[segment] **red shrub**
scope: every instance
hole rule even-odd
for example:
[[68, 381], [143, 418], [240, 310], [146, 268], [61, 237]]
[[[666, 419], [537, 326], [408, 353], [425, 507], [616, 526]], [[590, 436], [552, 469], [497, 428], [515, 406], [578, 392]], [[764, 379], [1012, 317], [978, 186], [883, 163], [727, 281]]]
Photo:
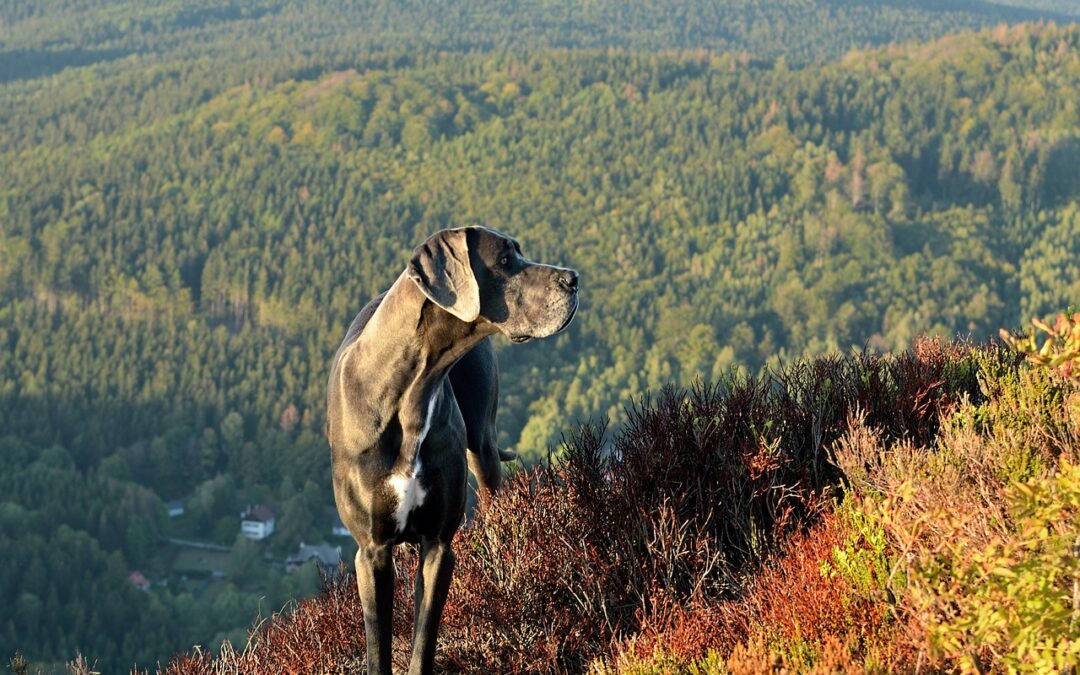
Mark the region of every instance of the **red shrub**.
[[827, 635], [844, 634], [868, 625], [879, 625], [882, 619], [878, 607], [856, 596], [842, 578], [827, 578], [822, 572], [822, 563], [831, 561], [834, 547], [840, 546], [845, 538], [834, 515], [828, 514], [807, 532], [793, 536], [785, 546], [781, 555], [765, 567], [755, 579], [750, 591], [742, 603], [746, 610], [744, 615], [751, 626], [760, 626], [777, 638], [788, 641], [798, 639], [820, 644]]
[[[861, 640], [860, 626], [881, 623], [875, 608], [844, 597], [841, 583], [823, 578], [819, 569], [839, 537], [831, 517], [817, 525], [828, 492], [841, 478], [824, 451], [846, 431], [848, 416], [859, 408], [886, 441], [907, 438], [926, 443], [938, 432], [938, 415], [961, 391], [978, 398], [974, 369], [964, 366], [968, 348], [922, 343], [917, 352], [886, 357], [869, 354], [804, 361], [759, 378], [682, 390], [671, 388], [630, 408], [626, 426], [610, 438], [603, 428], [585, 425], [567, 439], [561, 461], [514, 477], [456, 538], [457, 565], [441, 632], [439, 668], [463, 672], [530, 672], [581, 671], [593, 660], [621, 650], [664, 646], [690, 656], [746, 641], [752, 626], [771, 626], [778, 636], [819, 640], [849, 630]], [[363, 649], [362, 618], [351, 574], [328, 581], [323, 596], [270, 619], [242, 654], [223, 653], [217, 662], [205, 655], [180, 657], [165, 670], [170, 673], [216, 672], [225, 663], [242, 663], [246, 673], [263, 669], [341, 672], [360, 662]], [[396, 629], [402, 667], [411, 629], [411, 583], [399, 582]], [[748, 592], [747, 581], [786, 539], [785, 554], [766, 566]], [[415, 557], [401, 556], [400, 577], [411, 576]]]
[[[881, 598], [866, 597], [841, 576], [823, 574], [823, 563], [832, 563], [834, 550], [851, 546], [851, 533], [834, 514], [829, 513], [807, 532], [794, 535], [784, 546], [781, 554], [766, 564], [753, 581], [750, 590], [730, 615], [741, 620], [747, 647], [732, 654], [736, 662], [760, 647], [760, 642], [777, 644], [776, 657], [780, 666], [803, 672], [809, 664], [799, 661], [799, 655], [783, 647], [802, 644], [816, 652], [812, 672], [860, 672], [868, 655], [881, 667], [891, 671], [905, 670], [912, 664], [902, 638], [904, 628], [894, 623], [888, 604]], [[747, 663], [757, 663], [754, 657]]]
[[[201, 651], [177, 657], [161, 671], [167, 675], [210, 675], [218, 673], [270, 674], [285, 673], [350, 673], [363, 671], [365, 640], [362, 611], [358, 593], [355, 574], [342, 565], [337, 575], [324, 575], [322, 595], [301, 601], [273, 616], [253, 629], [247, 647], [241, 652], [236, 652], [231, 644], [225, 643], [217, 656]], [[411, 636], [412, 609], [410, 583], [398, 583], [394, 620], [395, 635]], [[416, 567], [416, 555], [411, 549], [403, 548], [396, 552], [395, 561], [400, 576], [410, 581]], [[399, 668], [408, 668], [407, 644], [398, 644], [395, 653], [395, 665]]]

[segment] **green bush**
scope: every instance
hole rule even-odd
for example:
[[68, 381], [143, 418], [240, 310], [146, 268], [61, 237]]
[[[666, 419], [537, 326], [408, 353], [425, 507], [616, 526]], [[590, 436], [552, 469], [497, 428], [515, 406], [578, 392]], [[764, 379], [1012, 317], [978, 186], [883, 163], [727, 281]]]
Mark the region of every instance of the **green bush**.
[[889, 558], [887, 535], [884, 529], [871, 513], [859, 507], [857, 500], [848, 498], [836, 510], [843, 531], [848, 533], [842, 545], [833, 548], [831, 560], [822, 564], [821, 571], [826, 578], [840, 577], [850, 583], [853, 589], [863, 596], [869, 598], [879, 598], [891, 594], [891, 572], [893, 566]]
[[[1080, 383], [1080, 311], [1070, 314], [1066, 312], [1058, 314], [1053, 326], [1036, 318], [1032, 319], [1033, 327], [1024, 336], [1014, 335], [1002, 330], [1000, 334], [1005, 341], [1034, 364], [1054, 370], [1064, 377]], [[1039, 345], [1040, 332], [1044, 343]]]
[[598, 662], [592, 665], [589, 671], [590, 675], [654, 675], [728, 675], [729, 671], [719, 652], [711, 651], [701, 660], [687, 662], [674, 655], [659, 652], [648, 658], [640, 659], [629, 659], [622, 661], [616, 666], [611, 666]]
[[963, 522], [951, 522], [953, 537], [946, 539], [944, 547], [932, 555], [926, 555], [914, 566], [909, 590], [926, 617], [932, 653], [969, 670], [982, 670], [985, 663], [995, 661], [1010, 671], [1061, 672], [1080, 667], [1080, 611], [1076, 609], [1080, 571], [1077, 550], [1080, 545], [1077, 517], [1080, 512], [1080, 467], [1064, 462], [1056, 475], [1013, 484], [1007, 493], [1014, 522], [1009, 533], [984, 542], [967, 535]]

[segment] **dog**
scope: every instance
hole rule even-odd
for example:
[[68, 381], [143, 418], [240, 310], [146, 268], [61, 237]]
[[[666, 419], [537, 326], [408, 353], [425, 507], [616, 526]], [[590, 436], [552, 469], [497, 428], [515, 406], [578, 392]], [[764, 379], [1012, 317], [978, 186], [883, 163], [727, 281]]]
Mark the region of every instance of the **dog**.
[[494, 426], [498, 392], [498, 369], [490, 337], [500, 332], [516, 344], [557, 334], [569, 326], [578, 309], [578, 273], [570, 269], [533, 262], [523, 257], [519, 241], [484, 226], [440, 230], [415, 249], [407, 266], [388, 291], [375, 298], [358, 313], [336, 353], [328, 383], [327, 437], [331, 448], [334, 491], [338, 512], [359, 546], [355, 561], [367, 643], [367, 672], [371, 675], [391, 675], [392, 611], [395, 577], [391, 548], [404, 542], [419, 544], [419, 563], [415, 580], [414, 631], [409, 674], [432, 673], [437, 635], [455, 561], [450, 543], [464, 519], [468, 470], [474, 474], [482, 495], [494, 493], [501, 481], [501, 461], [514, 455], [498, 451]]

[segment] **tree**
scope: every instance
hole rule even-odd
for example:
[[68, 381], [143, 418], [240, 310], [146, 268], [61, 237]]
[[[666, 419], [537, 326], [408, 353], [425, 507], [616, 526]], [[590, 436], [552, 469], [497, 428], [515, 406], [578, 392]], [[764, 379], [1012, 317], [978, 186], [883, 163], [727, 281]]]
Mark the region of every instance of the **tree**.
[[253, 583], [256, 578], [262, 574], [263, 569], [261, 548], [258, 543], [241, 534], [237, 534], [229, 555], [227, 574], [235, 583], [247, 585]]

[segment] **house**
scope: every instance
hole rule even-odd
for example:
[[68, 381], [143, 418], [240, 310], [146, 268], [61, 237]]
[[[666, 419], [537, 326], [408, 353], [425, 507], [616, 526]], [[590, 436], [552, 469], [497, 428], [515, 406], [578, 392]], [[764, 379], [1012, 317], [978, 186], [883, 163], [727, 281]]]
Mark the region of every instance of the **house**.
[[274, 532], [275, 518], [270, 508], [264, 505], [257, 505], [253, 507], [249, 506], [241, 515], [241, 533], [248, 538], [254, 540], [262, 540]]
[[149, 580], [138, 570], [135, 570], [129, 575], [128, 580], [130, 584], [138, 590], [145, 592], [149, 591], [151, 585]]
[[331, 532], [332, 536], [347, 537], [351, 536], [350, 531], [346, 528], [341, 519], [340, 516], [335, 513], [332, 517], [332, 523]]
[[168, 501], [167, 506], [168, 514], [170, 518], [178, 517], [184, 515], [184, 507], [182, 501], [178, 500]]
[[341, 546], [331, 546], [327, 544], [307, 545], [301, 542], [298, 551], [286, 558], [286, 571], [291, 572], [308, 562], [313, 561], [327, 571], [337, 571], [341, 558]]

